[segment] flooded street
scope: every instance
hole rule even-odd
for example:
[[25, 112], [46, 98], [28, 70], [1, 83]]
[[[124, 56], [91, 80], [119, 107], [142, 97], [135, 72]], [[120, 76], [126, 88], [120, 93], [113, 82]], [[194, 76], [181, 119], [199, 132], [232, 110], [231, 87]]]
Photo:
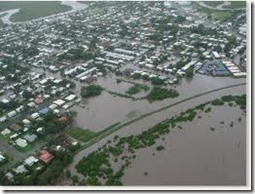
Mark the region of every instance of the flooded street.
[[[215, 78], [197, 74], [191, 82], [189, 82], [183, 79], [182, 84], [177, 86], [176, 90], [177, 89], [181, 96], [171, 99], [166, 99], [162, 101], [157, 101], [153, 103], [150, 103], [146, 100], [134, 100], [117, 96], [113, 97], [114, 96], [105, 91], [103, 91], [101, 95], [97, 97], [88, 99], [86, 102], [86, 107], [84, 108], [77, 106], [72, 107], [72, 110], [78, 112], [78, 115], [74, 123], [77, 126], [86, 129], [90, 129], [97, 132], [117, 122], [124, 122], [139, 116], [170, 104], [184, 99], [195, 95], [201, 93], [222, 87], [239, 83], [245, 83], [245, 78], [235, 79], [228, 77], [219, 77]], [[117, 84], [116, 81], [116, 76], [110, 75], [105, 78], [102, 77], [98, 79], [97, 84], [101, 85], [102, 87], [112, 91], [120, 93], [125, 94], [125, 92], [132, 84], [124, 82]], [[168, 86], [169, 88], [173, 88], [173, 86]], [[149, 83], [144, 82], [149, 86]], [[144, 83], [141, 80], [140, 83]], [[77, 90], [80, 88], [79, 85]]]
[[[214, 107], [212, 112], [208, 114], [202, 113], [202, 119], [197, 118], [191, 123], [185, 123], [181, 124], [183, 130], [174, 129], [167, 135], [165, 141], [159, 140], [154, 147], [142, 149], [137, 151], [137, 157], [132, 163], [131, 167], [126, 172], [123, 178], [124, 185], [245, 185], [246, 181], [246, 159], [246, 118], [243, 114], [243, 111], [236, 107], [221, 106], [223, 107]], [[154, 148], [162, 144], [166, 148], [160, 152]], [[233, 128], [228, 125], [233, 121], [234, 123]], [[243, 118], [241, 122], [237, 121], [239, 117]], [[216, 128], [211, 132], [210, 127]], [[220, 124], [221, 120], [226, 123]], [[143, 174], [147, 172], [147, 177]]]

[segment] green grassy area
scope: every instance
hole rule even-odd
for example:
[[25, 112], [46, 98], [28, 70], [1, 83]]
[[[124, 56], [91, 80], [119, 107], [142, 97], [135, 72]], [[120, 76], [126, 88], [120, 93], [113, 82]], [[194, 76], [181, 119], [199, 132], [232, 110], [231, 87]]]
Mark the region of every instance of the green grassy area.
[[91, 131], [92, 130], [86, 129], [86, 130], [79, 128], [74, 128], [76, 129], [72, 129], [67, 132], [67, 134], [76, 139], [79, 141], [86, 142], [90, 140], [94, 137], [95, 137], [96, 133]]
[[216, 20], [223, 21], [227, 20], [228, 19], [233, 16], [233, 13], [228, 11], [218, 11], [216, 12], [215, 12], [212, 14], [214, 19]]
[[130, 95], [128, 95], [116, 92], [108, 90], [104, 90], [106, 91], [110, 94], [114, 96], [114, 97], [118, 96], [124, 98], [128, 98], [134, 100], [136, 100], [136, 98]]
[[163, 100], [167, 98], [174, 98], [179, 96], [179, 94], [176, 90], [172, 89], [163, 88], [159, 87], [154, 87], [150, 93], [146, 96], [146, 99], [151, 103], [155, 101]]
[[30, 151], [34, 149], [34, 144], [33, 146], [34, 143], [35, 142], [31, 143], [28, 143], [26, 147], [19, 147], [18, 145], [14, 145], [14, 148], [20, 152], [21, 152], [25, 153]]
[[128, 89], [125, 93], [130, 94], [128, 95], [133, 95], [137, 94], [142, 91], [142, 90], [146, 92], [147, 91], [151, 88], [148, 86], [136, 83], [133, 85], [133, 86]]
[[209, 6], [213, 7], [217, 7], [217, 6], [222, 4], [225, 2], [221, 1], [205, 1], [203, 2]]
[[13, 15], [10, 19], [10, 20], [14, 22], [17, 21], [25, 21], [33, 19], [59, 13], [68, 11], [72, 9], [70, 6], [65, 5], [61, 5], [61, 2], [53, 1], [36, 1], [38, 2], [32, 1], [1, 1], [0, 4], [0, 11], [3, 11], [11, 9], [15, 9], [19, 8], [20, 10], [19, 12]]
[[198, 3], [194, 3], [192, 4], [196, 9], [197, 7], [197, 10], [206, 14], [209, 16], [213, 16], [212, 17], [214, 20], [223, 21], [230, 19], [236, 15], [240, 13], [241, 12], [229, 10], [228, 11], [226, 10], [218, 10], [206, 8], [198, 5]]
[[231, 5], [225, 6], [222, 7], [224, 8], [228, 8], [232, 9], [245, 8], [246, 6], [246, 1], [231, 1]]

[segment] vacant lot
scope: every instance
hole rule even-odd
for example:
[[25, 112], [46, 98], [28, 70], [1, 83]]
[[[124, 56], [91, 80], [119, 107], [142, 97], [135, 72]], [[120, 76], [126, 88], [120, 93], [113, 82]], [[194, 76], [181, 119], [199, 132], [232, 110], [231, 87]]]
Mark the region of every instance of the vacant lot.
[[225, 2], [221, 1], [204, 1], [204, 3], [212, 7], [217, 7], [217, 6], [222, 4]]
[[232, 16], [234, 14], [232, 12], [226, 11], [218, 11], [214, 13], [213, 14], [213, 18], [217, 20], [222, 21], [226, 20]]
[[13, 15], [10, 19], [10, 20], [14, 22], [17, 21], [25, 21], [34, 19], [47, 16], [50, 15], [68, 11], [72, 9], [70, 6], [65, 5], [61, 5], [61, 2], [51, 1], [40, 1], [36, 2], [28, 1], [11, 1], [13, 2], [8, 1], [2, 2], [4, 1], [0, 2], [0, 11], [4, 11], [12, 9], [16, 9], [19, 8], [20, 10], [19, 12]]
[[86, 142], [93, 138], [95, 135], [95, 133], [87, 129], [86, 130], [79, 128], [75, 128], [77, 129], [70, 129], [72, 130], [68, 131], [68, 135], [69, 135], [74, 138], [78, 140], [79, 141]]
[[237, 9], [241, 8], [245, 8], [246, 6], [246, 1], [231, 1], [231, 5], [223, 6], [223, 8]]

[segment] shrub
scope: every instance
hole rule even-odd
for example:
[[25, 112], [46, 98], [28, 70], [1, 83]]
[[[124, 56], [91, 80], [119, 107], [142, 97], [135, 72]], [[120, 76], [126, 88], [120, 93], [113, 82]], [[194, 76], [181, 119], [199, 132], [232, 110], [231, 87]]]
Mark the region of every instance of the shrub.
[[103, 89], [100, 85], [92, 85], [85, 87], [83, 86], [81, 89], [81, 96], [85, 98], [89, 97], [96, 96], [100, 95]]

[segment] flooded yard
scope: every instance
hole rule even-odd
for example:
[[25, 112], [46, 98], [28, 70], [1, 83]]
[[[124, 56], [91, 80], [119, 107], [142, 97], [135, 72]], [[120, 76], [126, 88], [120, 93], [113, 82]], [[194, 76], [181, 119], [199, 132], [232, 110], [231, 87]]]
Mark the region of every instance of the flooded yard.
[[[214, 107], [211, 113], [207, 114], [203, 113], [201, 119], [196, 118], [192, 123], [187, 123], [179, 124], [183, 129], [173, 129], [166, 137], [164, 141], [160, 139], [154, 147], [138, 150], [137, 157], [132, 163], [131, 167], [126, 172], [123, 178], [124, 185], [245, 185], [246, 181], [246, 118], [242, 110], [236, 107], [221, 106], [223, 107]], [[166, 148], [162, 151], [158, 151], [154, 148], [162, 144]], [[233, 120], [233, 127], [229, 126]], [[241, 122], [237, 121], [241, 116]], [[210, 130], [211, 127], [215, 129], [214, 131]], [[219, 123], [224, 120], [224, 124]], [[143, 173], [148, 173], [147, 176]]]

